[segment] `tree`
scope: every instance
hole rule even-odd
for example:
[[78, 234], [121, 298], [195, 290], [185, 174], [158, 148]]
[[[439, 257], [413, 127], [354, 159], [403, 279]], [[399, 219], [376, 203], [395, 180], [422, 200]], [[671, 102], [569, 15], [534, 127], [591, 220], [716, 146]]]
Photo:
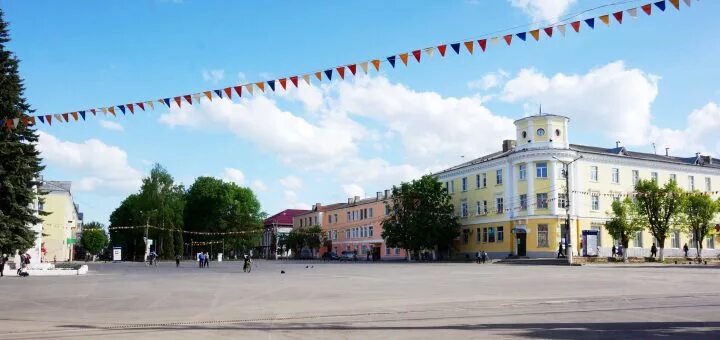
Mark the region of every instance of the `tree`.
[[696, 191], [687, 195], [682, 211], [684, 221], [683, 225], [686, 231], [693, 236], [697, 252], [698, 261], [702, 261], [702, 243], [706, 236], [708, 236], [712, 227], [712, 221], [720, 211], [720, 199], [714, 201], [709, 195]]
[[682, 210], [684, 194], [675, 181], [670, 181], [660, 188], [656, 180], [639, 180], [635, 186], [636, 198], [635, 204], [637, 213], [640, 219], [649, 229], [651, 233], [658, 242], [659, 252], [659, 260], [664, 262], [664, 244], [667, 236], [670, 230], [670, 226], [676, 222]]
[[427, 175], [408, 183], [404, 182], [392, 188], [392, 204], [390, 208], [390, 214], [382, 221], [383, 229], [382, 236], [389, 247], [399, 247], [413, 252], [417, 257], [421, 249], [449, 249], [451, 241], [459, 235], [460, 223], [454, 213], [455, 210], [449, 195], [439, 182], [431, 175]]
[[302, 249], [306, 248], [311, 249], [314, 254], [315, 249], [319, 249], [325, 239], [325, 234], [319, 224], [305, 229], [294, 229], [280, 239], [280, 247], [286, 247], [284, 248], [295, 252], [295, 256], [299, 256]]
[[39, 185], [38, 179], [43, 168], [40, 163], [39, 153], [36, 147], [38, 136], [35, 129], [27, 125], [27, 115], [33, 112], [23, 96], [24, 88], [23, 82], [18, 73], [19, 61], [12, 52], [6, 49], [6, 44], [10, 41], [7, 24], [4, 20], [4, 14], [0, 9], [0, 169], [0, 252], [11, 253], [17, 250], [24, 251], [34, 245], [36, 234], [30, 227], [42, 221], [34, 212], [33, 205], [37, 194], [34, 189]]
[[612, 212], [607, 214], [612, 218], [606, 222], [606, 227], [610, 235], [615, 239], [620, 241], [624, 250], [623, 253], [623, 260], [626, 264], [628, 261], [628, 257], [627, 250], [629, 245], [629, 241], [634, 238], [637, 232], [642, 231], [644, 227], [637, 218], [632, 200], [628, 198], [622, 201], [614, 201], [612, 204]]
[[94, 255], [96, 255], [102, 251], [106, 247], [108, 243], [108, 237], [106, 233], [102, 224], [98, 222], [91, 222], [84, 225], [83, 230], [81, 234], [81, 244], [86, 251]]

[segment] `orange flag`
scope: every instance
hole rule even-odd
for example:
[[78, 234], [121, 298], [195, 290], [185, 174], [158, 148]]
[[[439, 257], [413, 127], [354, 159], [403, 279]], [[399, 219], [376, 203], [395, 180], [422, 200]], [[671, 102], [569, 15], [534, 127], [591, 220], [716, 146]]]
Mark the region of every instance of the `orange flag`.
[[405, 66], [407, 66], [408, 54], [409, 53], [403, 53], [399, 55], [401, 60]]
[[463, 43], [470, 54], [473, 54], [474, 42], [475, 41], [467, 41]]
[[181, 107], [181, 100], [182, 98], [178, 96], [179, 97], [174, 97], [175, 102], [177, 103], [178, 107]]
[[337, 67], [336, 69], [338, 74], [340, 75], [341, 79], [344, 79], [344, 75], [345, 67], [341, 66], [342, 67]]
[[75, 121], [79, 120], [78, 119], [78, 113], [76, 112], [71, 112], [71, 114]]
[[212, 101], [212, 92], [210, 91], [205, 91], [204, 93], [209, 100]]
[[539, 29], [535, 29], [537, 30], [533, 30], [529, 32], [537, 42], [539, 39]]
[[114, 116], [116, 115], [114, 107], [108, 107], [107, 110]]
[[264, 91], [264, 84], [266, 83], [262, 82], [258, 82], [254, 84], [262, 91], [263, 93]]
[[380, 60], [378, 59], [374, 59], [376, 60], [372, 60], [371, 62], [376, 69], [376, 71], [379, 71], [380, 64]]
[[602, 22], [608, 26], [609, 26], [609, 15], [603, 15], [598, 17]]
[[280, 84], [284, 91], [286, 89], [286, 85], [287, 81], [286, 78], [282, 78], [278, 80]]
[[315, 71], [315, 75], [319, 82], [320, 81], [322, 80], [322, 72], [320, 71], [316, 72]]
[[232, 89], [229, 87], [228, 87], [224, 89], [224, 93], [225, 93], [228, 99], [232, 99]]
[[679, 10], [679, 0], [669, 0], [670, 3], [678, 10]]

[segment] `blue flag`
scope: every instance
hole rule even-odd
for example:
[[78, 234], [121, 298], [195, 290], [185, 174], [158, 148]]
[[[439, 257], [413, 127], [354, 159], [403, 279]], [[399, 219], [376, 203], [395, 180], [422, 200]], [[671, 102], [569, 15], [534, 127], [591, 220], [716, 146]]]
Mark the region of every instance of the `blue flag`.
[[526, 32], [520, 32], [522, 33], [517, 33], [516, 36], [521, 39], [521, 40], [526, 41]]
[[275, 80], [270, 80], [266, 82], [268, 83], [268, 84], [272, 90], [273, 91], [275, 91]]
[[78, 111], [83, 120], [85, 120], [85, 113], [87, 112], [83, 111]]
[[223, 98], [222, 93], [222, 91], [220, 90], [214, 90], [214, 91], [219, 98]]
[[[43, 123], [45, 123], [45, 120], [43, 116], [37, 116], [38, 119]], [[0, 124], [1, 127], [3, 125], [1, 124]]]
[[586, 24], [592, 29], [594, 29], [594, 18], [588, 18], [590, 19], [585, 19]]
[[658, 9], [659, 8], [662, 11], [664, 11], [666, 7], [665, 1], [663, 0], [664, 1], [659, 1], [654, 3]]
[[391, 57], [387, 57], [387, 59], [393, 68], [395, 67], [396, 56], [389, 56]]
[[163, 101], [168, 107], [169, 109], [170, 105], [170, 98], [164, 98]]
[[125, 109], [125, 106], [123, 105], [118, 105], [117, 107], [121, 110], [124, 115], [126, 111]]
[[332, 69], [329, 69], [324, 71], [325, 74], [329, 81], [330, 80], [332, 79]]
[[452, 49], [457, 53], [455, 54], [459, 54], [460, 48], [460, 43], [455, 43], [451, 44]]

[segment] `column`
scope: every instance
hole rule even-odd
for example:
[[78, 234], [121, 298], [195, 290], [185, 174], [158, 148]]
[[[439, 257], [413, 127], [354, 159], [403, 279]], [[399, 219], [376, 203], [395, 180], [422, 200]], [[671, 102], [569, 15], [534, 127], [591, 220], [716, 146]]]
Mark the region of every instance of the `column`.
[[535, 206], [534, 203], [537, 203], [536, 200], [534, 188], [534, 181], [536, 173], [535, 163], [531, 161], [526, 163], [526, 169], [527, 191], [527, 215], [529, 216], [534, 215]]
[[557, 186], [557, 178], [559, 173], [557, 165], [557, 161], [553, 159], [550, 162], [550, 168], [552, 171], [549, 175], [551, 176], [550, 181], [550, 190], [551, 194], [549, 198], [550, 202], [547, 204], [551, 204], [551, 215], [558, 215], [558, 203], [557, 201], [559, 190], [563, 190]]

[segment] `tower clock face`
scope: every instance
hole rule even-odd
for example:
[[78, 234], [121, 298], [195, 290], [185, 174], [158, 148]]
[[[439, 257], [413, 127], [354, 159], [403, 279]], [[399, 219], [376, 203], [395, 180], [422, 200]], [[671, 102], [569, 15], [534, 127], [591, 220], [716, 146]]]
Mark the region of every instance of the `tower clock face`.
[[544, 136], [545, 134], [545, 130], [541, 128], [537, 130], [537, 135], [540, 136]]

